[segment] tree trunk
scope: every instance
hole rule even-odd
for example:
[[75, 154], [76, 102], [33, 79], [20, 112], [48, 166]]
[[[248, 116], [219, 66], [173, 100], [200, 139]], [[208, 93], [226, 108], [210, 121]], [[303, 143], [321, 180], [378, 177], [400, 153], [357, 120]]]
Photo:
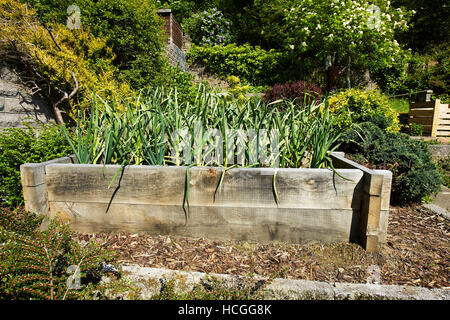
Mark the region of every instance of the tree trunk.
[[349, 54], [348, 56], [347, 73], [347, 83], [348, 89], [351, 89], [351, 77], [350, 79], [351, 73], [351, 68], [350, 70], [351, 64], [351, 58]]

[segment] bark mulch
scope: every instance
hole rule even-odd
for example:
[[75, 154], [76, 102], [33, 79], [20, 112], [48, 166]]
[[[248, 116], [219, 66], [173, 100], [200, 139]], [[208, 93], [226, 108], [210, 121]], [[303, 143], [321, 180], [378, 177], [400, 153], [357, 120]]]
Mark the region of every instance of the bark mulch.
[[389, 221], [387, 243], [378, 253], [367, 253], [358, 244], [342, 243], [315, 243], [303, 245], [297, 245], [281, 243], [255, 243], [239, 241], [221, 241], [202, 238], [191, 238], [175, 236], [154, 236], [142, 234], [115, 234], [101, 233], [88, 235], [75, 233], [75, 239], [82, 242], [92, 239], [103, 242], [107, 248], [115, 249], [118, 254], [117, 263], [132, 263], [140, 266], [202, 272], [247, 275], [251, 274], [320, 281], [363, 283], [373, 274], [373, 270], [380, 270], [380, 284], [396, 284], [440, 288], [449, 286], [450, 256], [450, 222], [441, 217], [433, 214], [421, 206], [409, 206], [407, 207], [391, 207]]

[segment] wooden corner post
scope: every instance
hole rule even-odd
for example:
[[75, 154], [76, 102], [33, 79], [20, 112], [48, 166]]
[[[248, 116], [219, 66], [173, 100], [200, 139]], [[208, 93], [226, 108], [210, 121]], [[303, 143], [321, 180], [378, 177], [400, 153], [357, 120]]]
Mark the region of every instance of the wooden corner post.
[[23, 194], [25, 203], [25, 210], [39, 214], [48, 215], [48, 211], [49, 211], [47, 195], [45, 179], [46, 173], [46, 165], [56, 163], [76, 163], [78, 159], [73, 155], [64, 157], [40, 163], [32, 163], [22, 164], [20, 167]]
[[437, 132], [439, 124], [440, 103], [440, 99], [436, 99], [434, 102], [433, 115], [432, 126], [431, 133], [431, 137], [437, 137]]
[[365, 172], [364, 175], [364, 181], [362, 202], [361, 206], [360, 227], [360, 237], [361, 243], [367, 252], [376, 252], [378, 249], [378, 245], [380, 241], [379, 234], [380, 216], [383, 186], [383, 180], [384, 176], [381, 174], [369, 174]]

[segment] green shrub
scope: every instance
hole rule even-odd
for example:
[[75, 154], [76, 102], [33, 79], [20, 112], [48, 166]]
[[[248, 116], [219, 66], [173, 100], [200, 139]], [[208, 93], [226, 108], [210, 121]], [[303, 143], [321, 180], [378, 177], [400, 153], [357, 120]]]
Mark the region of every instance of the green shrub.
[[341, 143], [340, 150], [350, 154], [353, 159], [358, 159], [363, 163], [369, 163], [370, 165], [379, 169], [386, 169], [392, 171], [393, 175], [391, 202], [397, 204], [417, 202], [430, 195], [439, 192], [442, 180], [431, 157], [427, 144], [422, 141], [411, 139], [407, 134], [387, 132], [378, 127], [375, 123], [365, 122], [356, 126], [356, 128], [348, 129], [341, 138]]
[[340, 129], [345, 129], [350, 127], [356, 123], [361, 123], [367, 121], [374, 116], [378, 115], [386, 118], [391, 123], [386, 127], [386, 131], [393, 132], [398, 132], [400, 129], [400, 125], [397, 112], [392, 107], [387, 97], [376, 91], [365, 91], [358, 89], [350, 89], [336, 93], [328, 98], [331, 113], [337, 114], [335, 126]]
[[304, 81], [297, 81], [293, 82], [289, 82], [282, 84], [276, 84], [268, 90], [266, 92], [264, 96], [264, 101], [271, 102], [282, 99], [284, 100], [286, 99], [294, 102], [297, 104], [302, 104], [319, 103], [322, 97], [323, 93], [321, 89], [313, 83], [309, 83]]
[[412, 123], [410, 127], [410, 135], [413, 136], [422, 136], [423, 132], [423, 126], [420, 124]]
[[0, 203], [5, 203], [10, 206], [17, 206], [23, 202], [23, 198], [20, 171], [20, 165], [26, 163], [37, 163], [65, 156], [71, 154], [70, 146], [65, 137], [58, 126], [54, 125], [41, 125], [40, 130], [35, 129], [26, 123], [27, 129], [15, 128], [7, 128], [0, 132]]
[[233, 36], [231, 33], [231, 22], [223, 16], [223, 14], [216, 7], [196, 14], [184, 20], [183, 25], [184, 30], [190, 37], [193, 43], [200, 45], [225, 45], [230, 44], [233, 40]]
[[443, 183], [443, 185], [447, 187], [448, 188], [450, 188], [450, 157], [446, 157], [446, 158], [439, 159], [436, 164], [440, 175], [441, 175]]
[[[177, 94], [179, 101], [194, 103], [200, 84], [194, 82], [194, 76], [188, 72], [184, 72], [178, 68], [170, 65], [166, 65], [163, 69], [163, 74], [155, 81], [161, 84], [160, 85], [159, 88], [164, 88], [167, 90], [177, 90]], [[207, 83], [202, 83], [207, 91], [211, 89], [208, 82], [203, 81]], [[155, 88], [152, 85], [151, 88]]]
[[[87, 30], [95, 36], [105, 40], [108, 47], [112, 48], [115, 57], [112, 64], [120, 71], [116, 74], [121, 80], [125, 80], [136, 89], [149, 84], [153, 84], [165, 62], [161, 53], [164, 45], [163, 20], [157, 15], [155, 2], [147, 0], [80, 0], [75, 3], [81, 9], [81, 24], [84, 30]], [[74, 3], [67, 0], [27, 0], [36, 10], [41, 19], [47, 23], [52, 24], [57, 23], [65, 25], [68, 17], [67, 8]]]
[[30, 235], [34, 233], [41, 224], [45, 216], [33, 213], [23, 210], [23, 208], [19, 207], [14, 211], [8, 208], [0, 207], [0, 227], [7, 231], [25, 235]]
[[[83, 246], [73, 240], [69, 226], [56, 218], [50, 219], [47, 231], [40, 231], [36, 230], [42, 220], [38, 215], [21, 211], [13, 211], [0, 207], [0, 299], [43, 299], [47, 300], [78, 299], [88, 299], [93, 297], [95, 285], [101, 278], [101, 263], [110, 262], [114, 257], [114, 253], [104, 249], [99, 244], [92, 241]], [[78, 267], [80, 283], [74, 282], [70, 279], [69, 266], [72, 266], [74, 272]], [[68, 284], [76, 285], [71, 288]]]
[[37, 14], [33, 8], [22, 4], [16, 0], [5, 0], [0, 3], [0, 21], [4, 21], [0, 30], [0, 38], [6, 41], [0, 41], [0, 51], [1, 61], [14, 68], [19, 74], [25, 76], [22, 80], [31, 83], [40, 89], [40, 93], [50, 102], [54, 103], [63, 97], [62, 89], [69, 94], [74, 88], [75, 84], [72, 72], [77, 80], [79, 87], [75, 95], [61, 104], [59, 108], [65, 111], [68, 116], [76, 116], [76, 110], [88, 110], [91, 103], [92, 92], [95, 91], [104, 98], [110, 99], [119, 96], [127, 96], [133, 93], [127, 82], [117, 80], [118, 69], [111, 62], [116, 58], [111, 48], [106, 45], [106, 39], [95, 37], [87, 30], [70, 30], [62, 23], [52, 23], [51, 33], [40, 23]]
[[406, 55], [404, 61], [395, 61], [391, 66], [372, 70], [372, 75], [374, 79], [383, 91], [391, 94], [398, 93], [407, 93], [430, 89], [434, 92], [434, 99], [438, 98], [443, 103], [449, 103], [450, 85], [450, 43], [442, 43], [442, 44], [430, 50], [429, 53], [421, 55], [417, 53]]
[[188, 53], [188, 58], [191, 63], [199, 62], [205, 65], [207, 71], [221, 78], [225, 79], [229, 76], [235, 76], [239, 77], [241, 81], [249, 83], [253, 85], [263, 85], [272, 84], [278, 82], [282, 69], [280, 65], [280, 61], [283, 55], [282, 53], [274, 50], [265, 50], [258, 47], [253, 47], [247, 44], [239, 46], [235, 44], [231, 44], [226, 46], [210, 46], [202, 47], [193, 45]]

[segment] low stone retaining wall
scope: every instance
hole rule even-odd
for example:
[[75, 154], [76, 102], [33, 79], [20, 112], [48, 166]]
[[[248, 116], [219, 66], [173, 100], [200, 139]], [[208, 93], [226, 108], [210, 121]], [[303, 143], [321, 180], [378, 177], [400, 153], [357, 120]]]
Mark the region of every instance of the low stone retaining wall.
[[438, 144], [434, 145], [429, 145], [429, 149], [431, 154], [432, 154], [433, 159], [441, 159], [445, 158], [450, 157], [450, 145], [447, 144], [443, 145]]
[[[324, 282], [305, 280], [297, 280], [276, 278], [266, 286], [261, 297], [266, 300], [357, 300], [361, 299], [380, 300], [450, 300], [450, 288], [432, 289], [419, 287], [392, 285], [343, 283], [337, 282]], [[190, 272], [164, 269], [141, 267], [137, 265], [122, 265], [122, 271], [125, 277], [131, 280], [138, 290], [140, 299], [147, 300], [160, 293], [161, 287], [160, 279], [165, 281], [174, 279], [176, 283], [175, 289], [178, 294], [190, 292], [195, 286], [209, 279], [216, 279], [223, 282], [230, 288], [239, 289], [239, 284], [245, 283], [249, 280], [241, 276], [236, 276], [221, 274], [207, 274], [199, 272]], [[129, 299], [126, 292], [121, 292], [110, 298]], [[252, 280], [267, 280], [267, 278], [257, 276]]]
[[[281, 241], [295, 243], [303, 243], [313, 241], [329, 242], [344, 241], [359, 242], [370, 252], [376, 251], [381, 243], [386, 241], [387, 222], [392, 174], [384, 170], [369, 170], [337, 154], [332, 154], [337, 170], [313, 169], [236, 168], [226, 171], [222, 184], [219, 184], [223, 169], [216, 167], [194, 167], [190, 169], [190, 179], [186, 179], [186, 167], [128, 166], [120, 173], [120, 166], [110, 165], [76, 165], [73, 156], [39, 164], [26, 164], [21, 166], [22, 180], [26, 209], [53, 217], [58, 213], [62, 218], [69, 221], [74, 230], [86, 233], [115, 231], [120, 232], [141, 232], [221, 239], [256, 241]], [[189, 183], [189, 195], [186, 187]], [[117, 178], [111, 183], [118, 172]]]

